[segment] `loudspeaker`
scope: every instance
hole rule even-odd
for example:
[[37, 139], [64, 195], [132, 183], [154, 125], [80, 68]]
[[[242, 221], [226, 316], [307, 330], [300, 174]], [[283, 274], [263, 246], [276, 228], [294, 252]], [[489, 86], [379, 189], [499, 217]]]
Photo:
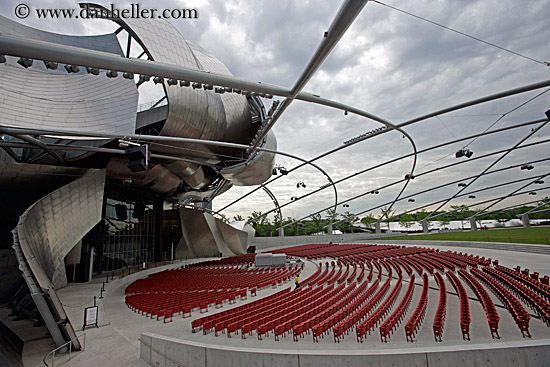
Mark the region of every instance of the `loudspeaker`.
[[133, 217], [137, 219], [142, 219], [144, 215], [145, 209], [145, 204], [141, 203], [136, 203], [134, 207], [133, 213]]
[[129, 160], [128, 164], [128, 168], [133, 172], [137, 172], [147, 170], [150, 156], [147, 145], [141, 145], [143, 146], [129, 148], [124, 151]]
[[128, 218], [127, 213], [127, 209], [126, 205], [122, 204], [116, 204], [115, 206], [115, 210], [117, 218], [117, 219], [122, 220], [127, 220]]

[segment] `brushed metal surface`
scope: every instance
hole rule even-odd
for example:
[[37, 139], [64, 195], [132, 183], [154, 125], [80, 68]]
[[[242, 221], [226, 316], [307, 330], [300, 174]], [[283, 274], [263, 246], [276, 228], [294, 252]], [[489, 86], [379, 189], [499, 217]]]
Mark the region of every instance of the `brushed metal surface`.
[[[271, 177], [275, 159], [275, 154], [269, 152], [261, 151], [247, 164], [241, 164], [222, 169], [220, 172], [224, 178], [231, 181], [234, 185], [243, 186], [257, 185], [263, 183]], [[277, 144], [274, 133], [271, 130], [266, 136], [266, 142], [263, 147], [270, 149], [276, 150]]]
[[21, 216], [17, 227], [21, 248], [27, 260], [41, 287], [46, 289], [50, 287], [57, 289], [64, 287], [67, 283], [64, 258], [71, 250], [93, 226], [99, 222], [102, 212], [105, 170], [92, 170], [88, 174], [54, 191], [37, 202], [24, 212]]

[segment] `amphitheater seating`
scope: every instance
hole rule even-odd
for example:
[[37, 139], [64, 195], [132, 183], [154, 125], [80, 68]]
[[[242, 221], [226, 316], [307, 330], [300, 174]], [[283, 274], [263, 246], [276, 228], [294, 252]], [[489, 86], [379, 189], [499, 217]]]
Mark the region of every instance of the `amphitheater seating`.
[[502, 281], [519, 297], [532, 307], [538, 314], [541, 319], [550, 327], [550, 305], [547, 300], [518, 280], [512, 276], [500, 270], [501, 268], [493, 268], [483, 269], [490, 274], [495, 276]]
[[460, 303], [460, 321], [461, 329], [463, 340], [470, 340], [470, 334], [469, 336], [471, 319], [470, 315], [469, 302], [467, 294], [459, 278], [451, 271], [447, 271], [446, 274], [458, 295]]
[[482, 304], [484, 308], [490, 329], [491, 335], [494, 338], [500, 339], [499, 335], [498, 330], [499, 317], [493, 302], [491, 298], [487, 292], [475, 278], [471, 274], [467, 273], [464, 269], [459, 269], [459, 275], [464, 278], [469, 285], [476, 294], [479, 300]]
[[[168, 324], [175, 316], [190, 317], [195, 309], [204, 314], [191, 320], [192, 331], [232, 338], [238, 334], [242, 339], [254, 336], [261, 340], [273, 336], [276, 341], [289, 337], [296, 343], [311, 333], [314, 343], [331, 334], [334, 342], [339, 343], [351, 332], [360, 343], [378, 326], [382, 343], [390, 342], [391, 336], [405, 319], [404, 331], [408, 342], [413, 342], [417, 336], [428, 310], [429, 277], [431, 273], [439, 288], [439, 300], [434, 305], [433, 333], [436, 342], [442, 342], [447, 311], [448, 294], [444, 274], [459, 297], [460, 327], [463, 340], [470, 340], [471, 306], [464, 282], [473, 290], [484, 309], [492, 337], [499, 339], [499, 316], [487, 288], [501, 301], [508, 310], [524, 337], [530, 337], [529, 324], [531, 318], [523, 303], [531, 307], [546, 324], [550, 327], [550, 313], [548, 277], [525, 269], [504, 267], [495, 260], [453, 251], [435, 251], [423, 248], [388, 245], [332, 245], [303, 245], [273, 252], [316, 259], [319, 267], [306, 279], [301, 281], [299, 290], [291, 290], [291, 286], [264, 297], [257, 297], [246, 304], [236, 305], [249, 296], [259, 295], [258, 290], [280, 286], [291, 279], [303, 269], [299, 266], [282, 266], [270, 268], [256, 268], [252, 266], [254, 254], [194, 264], [178, 269], [163, 271], [132, 283], [126, 290], [126, 303], [132, 311]], [[415, 282], [419, 275], [422, 279], [422, 292], [412, 314], [407, 316], [414, 294]], [[410, 280], [405, 291], [401, 293], [404, 276]], [[226, 304], [231, 304], [233, 308], [227, 309]]]
[[413, 274], [409, 281], [409, 285], [405, 294], [402, 300], [396, 309], [391, 315], [380, 327], [381, 340], [386, 343], [388, 337], [394, 330], [401, 321], [405, 315], [408, 309], [413, 295], [415, 283], [414, 282], [415, 278]]
[[423, 282], [423, 286], [422, 293], [417, 306], [415, 310], [405, 326], [406, 340], [412, 342], [414, 337], [417, 330], [424, 318], [426, 310], [428, 297], [429, 282], [428, 275], [425, 273], [422, 274]]
[[498, 278], [491, 276], [491, 269], [484, 267], [483, 271], [476, 269], [472, 269], [471, 273], [476, 276], [490, 288], [492, 289], [495, 294], [503, 303], [514, 319], [521, 332], [523, 337], [527, 336], [531, 337], [529, 330], [529, 324], [530, 316], [518, 299], [509, 292], [504, 285], [497, 281]]
[[442, 342], [442, 336], [446, 314], [447, 296], [447, 292], [445, 282], [439, 271], [433, 275], [439, 287], [439, 302], [434, 319], [433, 324], [433, 328], [434, 338], [437, 343], [437, 341]]
[[[362, 322], [357, 326], [356, 331], [357, 340], [363, 343], [363, 339], [368, 331], [369, 335], [371, 331], [378, 323], [381, 323], [381, 319], [387, 314], [393, 305], [401, 289], [402, 283], [402, 277], [400, 276], [397, 281], [389, 296], [378, 307], [375, 311]], [[391, 279], [389, 276], [387, 280]], [[389, 282], [388, 285], [389, 288]]]

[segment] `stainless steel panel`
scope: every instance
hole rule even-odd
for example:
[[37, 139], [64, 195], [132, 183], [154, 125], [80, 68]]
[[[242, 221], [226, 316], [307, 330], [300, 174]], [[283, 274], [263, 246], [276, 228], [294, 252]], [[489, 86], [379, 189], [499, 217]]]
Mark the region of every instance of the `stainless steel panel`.
[[[275, 158], [275, 154], [263, 151], [257, 153], [256, 157], [249, 163], [247, 165], [241, 164], [222, 169], [220, 172], [224, 178], [231, 181], [234, 185], [241, 186], [257, 185], [266, 181], [272, 174], [272, 170], [274, 166]], [[271, 130], [266, 136], [265, 148], [276, 150], [276, 141], [274, 133]]]
[[51, 287], [57, 289], [64, 287], [67, 283], [64, 258], [81, 239], [101, 218], [103, 199], [103, 191], [105, 176], [105, 170], [93, 170], [83, 177], [66, 185], [46, 196], [29, 208], [20, 218], [17, 228], [22, 250], [33, 272], [42, 288], [47, 289]]

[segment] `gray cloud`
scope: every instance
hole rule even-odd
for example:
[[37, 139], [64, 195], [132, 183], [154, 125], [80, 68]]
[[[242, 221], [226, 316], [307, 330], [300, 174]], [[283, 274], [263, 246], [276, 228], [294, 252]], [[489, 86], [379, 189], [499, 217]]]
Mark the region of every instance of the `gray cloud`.
[[[444, 107], [547, 79], [549, 68], [387, 8], [370, 1], [305, 89], [325, 97], [363, 109], [394, 122], [400, 122]], [[223, 61], [234, 74], [240, 77], [291, 87], [303, 70], [338, 10], [339, 4], [334, 2], [284, 1], [271, 2], [210, 0], [185, 2], [185, 6], [199, 8], [199, 20], [171, 20], [185, 37], [199, 44]], [[550, 61], [548, 51], [550, 2], [543, 0], [520, 2], [512, 0], [399, 2], [388, 0], [387, 3], [538, 60]], [[311, 158], [329, 149], [340, 146], [342, 142], [381, 125], [370, 120], [297, 101], [292, 105], [275, 126], [280, 150]], [[406, 127], [420, 149], [486, 130], [498, 117], [538, 94], [540, 90], [451, 113]], [[317, 162], [337, 180], [383, 161], [411, 153], [411, 146], [399, 133], [391, 132], [343, 150]], [[409, 158], [358, 176], [338, 185], [340, 201], [402, 178], [410, 169], [413, 160]], [[406, 196], [435, 185], [478, 173], [499, 157], [494, 156], [414, 179], [405, 192]], [[299, 196], [325, 183], [327, 179], [308, 167], [269, 186], [283, 204], [292, 196]], [[50, 21], [27, 19], [24, 23], [44, 30], [74, 34], [110, 32], [114, 29], [108, 22]], [[531, 128], [523, 128], [479, 139], [470, 146], [476, 156], [511, 146], [529, 133]], [[549, 93], [503, 118], [493, 129], [541, 118], [549, 107]], [[458, 143], [420, 155], [416, 173], [455, 162], [454, 153], [467, 143]], [[333, 203], [333, 192], [327, 189], [318, 194], [290, 205], [283, 210], [285, 216], [302, 216]], [[270, 211], [272, 204], [266, 194], [260, 191], [226, 210], [227, 215], [247, 215], [254, 210]], [[393, 199], [402, 186], [397, 184], [375, 196], [369, 195], [350, 203], [350, 211], [359, 212]], [[540, 145], [513, 153], [494, 168], [502, 167], [548, 156], [548, 145]], [[396, 205], [396, 211], [405, 210], [452, 195], [458, 188], [455, 185], [416, 197], [416, 203], [403, 202]], [[524, 172], [516, 169], [481, 179], [472, 186], [471, 190], [529, 176]], [[252, 188], [234, 188], [213, 202], [218, 209]], [[519, 184], [476, 194], [478, 201], [512, 192]], [[30, 7], [77, 7], [72, 1], [52, 2], [28, 1]], [[167, 8], [182, 7], [182, 3], [170, 0], [141, 3], [144, 7]], [[12, 11], [18, 2], [9, 0], [0, 4], [1, 14], [17, 20]], [[550, 172], [550, 163], [541, 163], [529, 174]], [[286, 158], [278, 158], [278, 163], [290, 169], [299, 163]], [[532, 140], [550, 138], [550, 129], [546, 126]], [[534, 197], [524, 197], [505, 201], [501, 206], [530, 200]], [[295, 189], [298, 179], [308, 183], [307, 189]], [[472, 199], [457, 199], [450, 204], [472, 203]], [[129, 1], [116, 4], [122, 8]]]

